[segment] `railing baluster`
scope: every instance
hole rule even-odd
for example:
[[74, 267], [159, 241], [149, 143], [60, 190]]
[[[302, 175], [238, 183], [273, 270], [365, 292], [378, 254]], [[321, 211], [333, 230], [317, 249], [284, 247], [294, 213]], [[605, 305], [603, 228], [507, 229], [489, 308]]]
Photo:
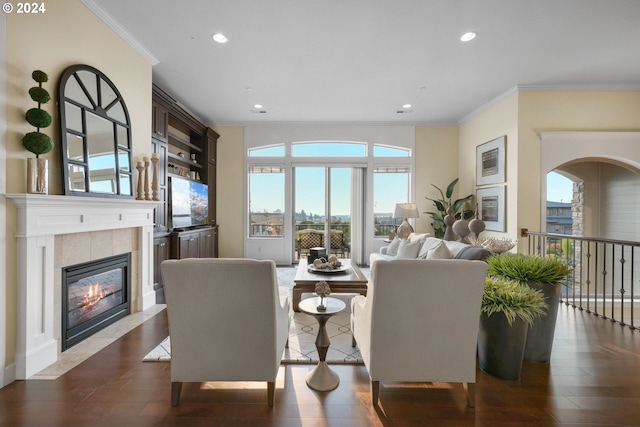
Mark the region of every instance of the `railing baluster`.
[[636, 329], [635, 320], [634, 310], [635, 306], [635, 285], [634, 287], [635, 279], [635, 250], [636, 248], [632, 246], [631, 249], [631, 271], [630, 286], [631, 298], [630, 309], [631, 323], [630, 327], [633, 329]]
[[[535, 232], [529, 232], [526, 236], [528, 240], [527, 248], [530, 254], [542, 256], [558, 256], [559, 250], [564, 261], [572, 266], [572, 271], [565, 280], [564, 303], [597, 316], [619, 323], [635, 330], [640, 330], [636, 323], [636, 304], [640, 304], [640, 296], [635, 295], [637, 287], [635, 282], [639, 276], [636, 271], [635, 252], [640, 246], [640, 242], [636, 242]], [[563, 239], [566, 243], [566, 252], [562, 246]], [[629, 274], [624, 268], [630, 268]], [[606, 286], [611, 286], [610, 292]]]

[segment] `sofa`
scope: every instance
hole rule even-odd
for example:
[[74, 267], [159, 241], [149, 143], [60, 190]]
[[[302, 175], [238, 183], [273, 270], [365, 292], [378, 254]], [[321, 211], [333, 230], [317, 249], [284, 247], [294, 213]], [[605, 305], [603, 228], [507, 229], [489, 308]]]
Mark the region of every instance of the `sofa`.
[[392, 242], [387, 246], [383, 246], [378, 253], [372, 253], [370, 256], [370, 264], [377, 259], [387, 260], [398, 259], [448, 259], [485, 260], [493, 254], [486, 249], [457, 241], [448, 241], [433, 237], [426, 233], [421, 234], [417, 233], [411, 233], [407, 239], [400, 239], [396, 236]]

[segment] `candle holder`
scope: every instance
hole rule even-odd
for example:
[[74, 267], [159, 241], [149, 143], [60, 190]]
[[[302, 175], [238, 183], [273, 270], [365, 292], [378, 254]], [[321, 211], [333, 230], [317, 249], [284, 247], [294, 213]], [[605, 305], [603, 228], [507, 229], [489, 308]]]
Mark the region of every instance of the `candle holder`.
[[150, 193], [149, 182], [149, 170], [148, 172], [150, 162], [148, 157], [144, 157], [144, 192], [145, 196], [144, 199], [147, 200], [152, 200]]
[[151, 161], [153, 165], [152, 178], [152, 200], [157, 201], [159, 201], [158, 192], [158, 167], [157, 165], [160, 159], [156, 156], [152, 156]]
[[137, 191], [137, 195], [136, 200], [144, 200], [142, 185], [143, 185], [143, 173], [144, 167], [142, 163], [143, 162], [138, 162], [136, 166], [138, 173]]

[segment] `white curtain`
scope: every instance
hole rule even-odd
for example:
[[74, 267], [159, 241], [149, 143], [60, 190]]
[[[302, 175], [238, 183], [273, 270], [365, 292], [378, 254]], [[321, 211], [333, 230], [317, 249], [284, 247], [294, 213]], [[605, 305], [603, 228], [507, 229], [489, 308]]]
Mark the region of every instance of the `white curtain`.
[[365, 168], [355, 167], [352, 169], [351, 220], [351, 260], [357, 264], [362, 265], [367, 262], [364, 250], [365, 232], [364, 233], [365, 215], [365, 197], [366, 193], [365, 188]]

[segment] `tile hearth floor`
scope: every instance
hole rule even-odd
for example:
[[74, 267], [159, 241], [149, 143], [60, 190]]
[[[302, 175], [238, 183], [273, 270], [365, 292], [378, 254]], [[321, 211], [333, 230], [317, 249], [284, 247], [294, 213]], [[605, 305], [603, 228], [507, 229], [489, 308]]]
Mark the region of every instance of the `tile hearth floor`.
[[167, 307], [163, 304], [157, 304], [142, 312], [135, 313], [120, 320], [95, 334], [91, 337], [85, 340], [62, 353], [58, 357], [58, 361], [30, 377], [31, 380], [50, 380], [55, 379], [67, 372], [138, 326], [150, 318], [163, 311]]
[[[53, 380], [64, 374], [141, 324], [152, 317], [163, 311], [167, 306], [163, 304], [157, 304], [142, 312], [135, 313], [120, 320], [78, 344], [58, 355], [58, 361], [30, 377], [29, 380]], [[291, 297], [291, 290], [293, 286], [293, 280], [295, 276], [297, 265], [291, 266], [277, 267], [277, 272], [280, 292]], [[365, 276], [369, 276], [369, 268], [361, 268]]]

